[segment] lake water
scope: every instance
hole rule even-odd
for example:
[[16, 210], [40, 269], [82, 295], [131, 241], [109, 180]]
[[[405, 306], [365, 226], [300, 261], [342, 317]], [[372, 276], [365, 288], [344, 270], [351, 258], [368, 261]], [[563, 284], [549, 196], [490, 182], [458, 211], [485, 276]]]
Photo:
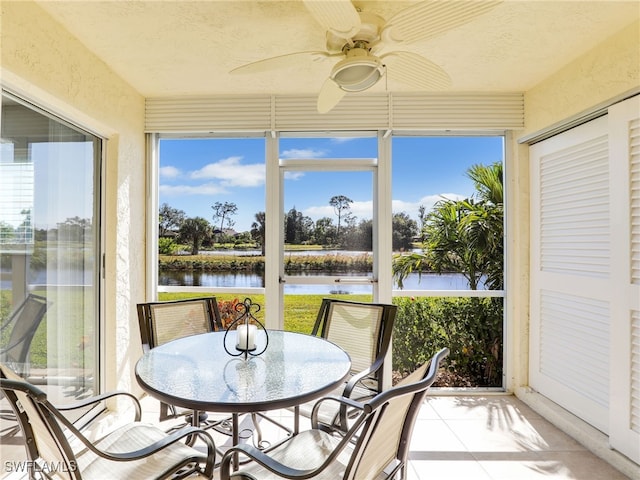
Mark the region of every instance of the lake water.
[[[159, 276], [159, 284], [167, 286], [194, 286], [217, 287], [232, 287], [239, 288], [264, 287], [264, 276], [257, 274], [235, 273], [211, 273], [161, 272]], [[418, 274], [411, 274], [404, 282], [404, 290], [468, 290], [468, 282], [461, 274], [424, 274], [419, 278]], [[284, 288], [286, 294], [309, 294], [314, 293], [318, 294], [341, 293], [371, 293], [371, 287], [367, 285], [350, 285], [346, 284], [330, 285], [287, 284]]]
[[[260, 274], [246, 273], [222, 273], [170, 271], [159, 271], [159, 285], [166, 286], [190, 286], [244, 288], [264, 288], [264, 276]], [[404, 290], [465, 290], [469, 289], [467, 280], [460, 274], [421, 274], [411, 274], [404, 281]], [[42, 271], [32, 272], [29, 279], [29, 284], [48, 285], [92, 285], [92, 271], [86, 272], [62, 269], [58, 271]], [[351, 285], [347, 284], [323, 285], [293, 284], [288, 283], [284, 288], [286, 294], [294, 294], [371, 293], [371, 285]], [[313, 250], [303, 251], [286, 252], [285, 256], [312, 255], [363, 255], [371, 252], [354, 252]], [[259, 254], [259, 252], [238, 251], [228, 250], [229, 251], [203, 252], [203, 254], [218, 255], [235, 255]], [[2, 289], [11, 289], [10, 272], [4, 271], [0, 276]], [[314, 274], [304, 274], [308, 276]]]
[[[264, 276], [260, 274], [234, 273], [179, 272], [159, 272], [159, 284], [166, 286], [198, 286], [213, 287], [260, 288], [264, 287]], [[403, 290], [468, 290], [469, 286], [467, 281], [462, 274], [410, 274], [404, 281]], [[285, 285], [284, 290], [286, 294], [295, 294], [366, 293], [371, 293], [371, 285], [350, 285], [346, 284], [328, 285], [289, 284]], [[344, 255], [358, 256], [371, 254], [371, 252], [361, 251], [321, 250], [307, 250], [303, 251], [285, 251], [285, 257], [291, 256]], [[221, 250], [220, 251], [200, 252], [205, 255], [259, 255], [260, 251], [247, 251]], [[316, 275], [324, 275], [322, 272]], [[304, 274], [309, 276], [314, 274]]]

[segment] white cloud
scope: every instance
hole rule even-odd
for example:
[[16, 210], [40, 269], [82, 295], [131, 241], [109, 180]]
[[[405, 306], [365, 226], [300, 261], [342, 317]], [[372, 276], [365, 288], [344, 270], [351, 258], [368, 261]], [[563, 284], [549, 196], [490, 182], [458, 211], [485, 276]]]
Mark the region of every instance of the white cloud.
[[181, 175], [181, 171], [177, 168], [172, 166], [166, 166], [164, 167], [160, 167], [159, 170], [159, 176], [162, 178], [176, 178], [180, 176]]
[[223, 186], [219, 184], [209, 183], [196, 185], [160, 185], [159, 190], [160, 194], [164, 196], [176, 196], [199, 195], [214, 195], [228, 192], [227, 189]]
[[343, 144], [358, 139], [358, 137], [348, 137], [344, 136], [346, 137], [333, 137], [331, 140], [332, 143], [341, 144]]
[[452, 193], [444, 193], [436, 195], [430, 195], [422, 197], [418, 202], [410, 202], [399, 200], [392, 200], [392, 213], [406, 213], [411, 217], [418, 220], [419, 214], [419, 208], [422, 204], [425, 208], [425, 212], [429, 212], [437, 202], [445, 199], [452, 200], [461, 200], [467, 197], [466, 196]]
[[334, 209], [329, 205], [324, 206], [313, 206], [305, 209], [301, 212], [306, 216], [308, 216], [314, 220], [314, 221], [320, 218], [326, 217], [333, 218], [335, 215]]
[[265, 184], [265, 164], [241, 164], [242, 156], [234, 156], [222, 160], [218, 162], [209, 164], [200, 169], [190, 173], [191, 179], [210, 179], [219, 180], [222, 187], [253, 187]]
[[297, 180], [305, 176], [304, 172], [296, 171], [285, 171], [284, 176], [285, 180]]
[[[306, 216], [310, 216], [314, 221], [320, 218], [327, 217], [337, 221], [337, 216], [334, 208], [328, 204], [324, 206], [313, 206], [305, 209], [301, 212]], [[373, 206], [373, 201], [355, 201], [349, 205], [351, 205], [350, 212], [357, 217], [357, 221], [359, 221], [372, 218]]]
[[326, 156], [326, 151], [322, 150], [306, 149], [290, 149], [282, 152], [282, 158], [310, 159], [317, 158], [321, 158]]

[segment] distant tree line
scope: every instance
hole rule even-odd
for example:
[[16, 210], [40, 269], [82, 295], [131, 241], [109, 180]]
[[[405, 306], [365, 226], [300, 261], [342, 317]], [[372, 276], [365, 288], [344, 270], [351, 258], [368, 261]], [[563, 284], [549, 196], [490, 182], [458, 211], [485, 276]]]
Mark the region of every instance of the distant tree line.
[[[211, 206], [213, 211], [212, 222], [202, 217], [187, 217], [184, 211], [172, 207], [165, 203], [161, 205], [159, 212], [159, 243], [160, 253], [172, 254], [179, 244], [189, 245], [191, 254], [196, 255], [202, 248], [212, 248], [215, 243], [240, 245], [253, 244], [261, 249], [264, 255], [265, 239], [265, 212], [256, 212], [251, 228], [248, 232], [235, 233], [231, 228], [235, 223], [232, 217], [238, 213], [237, 205], [232, 202], [217, 202]], [[344, 195], [332, 196], [329, 203], [333, 208], [337, 218], [324, 217], [314, 221], [293, 207], [284, 216], [284, 239], [286, 244], [309, 245], [321, 245], [326, 248], [367, 251], [372, 250], [373, 224], [371, 219], [358, 220], [351, 210], [352, 200]], [[392, 220], [394, 250], [409, 250], [419, 231], [417, 222], [404, 213], [395, 213]]]
[[19, 244], [48, 241], [71, 242], [76, 242], [83, 243], [93, 239], [93, 224], [91, 219], [81, 218], [77, 216], [68, 218], [63, 221], [56, 224], [56, 227], [46, 229], [44, 228], [34, 228], [30, 210], [23, 210], [24, 220], [21, 224], [15, 227], [4, 221], [0, 221], [0, 243], [7, 244]]

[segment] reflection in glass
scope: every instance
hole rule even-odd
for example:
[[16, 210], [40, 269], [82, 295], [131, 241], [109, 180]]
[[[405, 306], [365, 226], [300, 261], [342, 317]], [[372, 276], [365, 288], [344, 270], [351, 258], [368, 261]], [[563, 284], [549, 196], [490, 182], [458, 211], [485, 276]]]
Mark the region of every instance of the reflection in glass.
[[63, 389], [51, 389], [51, 400], [57, 403], [68, 402], [81, 395], [95, 393], [97, 386], [97, 278], [99, 190], [97, 186], [97, 174], [101, 153], [99, 139], [7, 96], [3, 96], [0, 171], [0, 320], [4, 320], [30, 293], [45, 297], [47, 301], [46, 315], [39, 327], [30, 346], [28, 374], [40, 383], [63, 385]]

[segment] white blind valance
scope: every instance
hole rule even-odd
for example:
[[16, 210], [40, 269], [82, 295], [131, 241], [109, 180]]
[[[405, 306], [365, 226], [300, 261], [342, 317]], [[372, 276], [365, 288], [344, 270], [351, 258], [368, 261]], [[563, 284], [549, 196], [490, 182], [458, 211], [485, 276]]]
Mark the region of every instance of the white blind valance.
[[394, 94], [347, 95], [332, 111], [320, 115], [316, 110], [316, 96], [275, 95], [158, 97], [146, 99], [146, 114], [145, 131], [151, 133], [204, 133], [227, 132], [285, 131], [421, 130], [457, 129], [461, 130], [520, 129], [524, 127], [524, 102], [522, 93], [406, 93]]

